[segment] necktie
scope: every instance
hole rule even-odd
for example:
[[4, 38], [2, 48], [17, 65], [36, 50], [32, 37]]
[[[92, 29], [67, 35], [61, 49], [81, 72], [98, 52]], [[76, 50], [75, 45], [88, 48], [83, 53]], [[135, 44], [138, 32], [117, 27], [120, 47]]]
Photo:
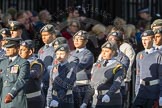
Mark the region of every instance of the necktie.
[[146, 52], [144, 53], [148, 54], [148, 52]]
[[76, 53], [79, 53], [79, 50], [76, 50]]
[[104, 67], [107, 65], [108, 61], [107, 59], [103, 64]]
[[9, 65], [12, 61], [12, 59], [9, 59]]
[[159, 50], [159, 48], [156, 48], [156, 50]]

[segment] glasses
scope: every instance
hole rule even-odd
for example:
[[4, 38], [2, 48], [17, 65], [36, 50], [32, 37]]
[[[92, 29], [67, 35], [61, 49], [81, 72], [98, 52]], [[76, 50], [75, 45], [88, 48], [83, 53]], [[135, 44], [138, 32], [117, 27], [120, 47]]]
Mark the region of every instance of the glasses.
[[78, 26], [76, 25], [70, 25], [73, 27], [78, 28]]

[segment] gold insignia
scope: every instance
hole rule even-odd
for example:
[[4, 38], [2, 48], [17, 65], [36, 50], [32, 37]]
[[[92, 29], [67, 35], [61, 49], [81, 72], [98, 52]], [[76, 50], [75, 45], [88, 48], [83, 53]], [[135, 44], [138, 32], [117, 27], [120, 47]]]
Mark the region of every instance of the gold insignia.
[[143, 33], [144, 36], [147, 36], [147, 33]]

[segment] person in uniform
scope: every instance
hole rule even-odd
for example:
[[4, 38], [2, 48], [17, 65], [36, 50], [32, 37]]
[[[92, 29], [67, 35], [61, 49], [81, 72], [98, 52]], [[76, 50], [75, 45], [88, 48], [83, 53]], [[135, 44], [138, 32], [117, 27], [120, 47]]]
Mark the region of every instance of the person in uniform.
[[52, 64], [54, 56], [54, 49], [52, 45], [53, 40], [56, 38], [54, 26], [50, 24], [46, 24], [48, 25], [43, 26], [41, 30], [40, 31], [42, 38], [42, 40], [45, 45], [41, 48], [39, 49], [38, 54], [38, 58], [42, 60], [43, 61], [45, 66], [45, 70], [43, 76], [43, 91], [46, 98], [49, 82], [49, 73], [47, 67], [48, 69], [48, 66]]
[[132, 47], [132, 46], [127, 43], [124, 42], [123, 38], [123, 34], [119, 31], [114, 31], [116, 32], [112, 32], [108, 35], [107, 40], [113, 42], [117, 44], [118, 48], [117, 53], [118, 51], [118, 55], [114, 58], [120, 61], [124, 65], [126, 70], [125, 77], [124, 76], [125, 80], [122, 82], [121, 86], [121, 90], [123, 99], [122, 103], [123, 101], [123, 107], [129, 107], [130, 91], [130, 83], [131, 79], [132, 71], [131, 71], [135, 55], [135, 53]]
[[47, 108], [51, 107], [64, 108], [64, 107], [69, 108], [75, 108], [74, 105], [74, 103], [72, 91], [73, 86], [76, 79], [76, 72], [75, 72], [77, 68], [78, 60], [74, 61], [70, 63], [67, 61], [69, 54], [70, 50], [68, 45], [67, 44], [63, 44], [57, 47], [55, 51], [56, 53], [56, 57], [55, 62], [51, 71], [50, 72], [50, 81], [47, 98]]
[[162, 19], [158, 19], [154, 21], [151, 25], [151, 29], [154, 31], [156, 29], [162, 28]]
[[44, 108], [44, 105], [45, 99], [43, 94], [41, 94], [41, 83], [43, 75], [44, 69], [44, 65], [42, 61], [34, 56], [33, 57], [34, 49], [34, 44], [32, 40], [25, 40], [20, 43], [20, 47], [19, 54], [21, 58], [26, 59], [29, 61], [30, 65], [30, 76], [28, 81], [26, 85], [26, 94], [27, 98], [28, 108]]
[[67, 44], [67, 42], [66, 38], [62, 37], [58, 37], [52, 42], [52, 46], [54, 47], [55, 50], [59, 45], [63, 44]]
[[7, 38], [11, 36], [10, 31], [8, 28], [2, 28], [0, 31], [0, 36], [1, 34], [3, 38], [1, 42], [2, 42], [2, 49], [5, 49], [4, 46], [7, 42], [6, 39]]
[[[76, 80], [75, 85], [73, 90], [74, 98], [74, 102], [75, 106], [73, 107], [77, 108], [80, 108], [80, 106], [83, 102], [83, 101], [85, 98], [85, 94], [87, 91], [87, 90], [90, 86], [89, 81], [90, 83], [91, 75], [91, 69], [93, 65], [94, 61], [94, 57], [92, 53], [87, 49], [86, 50], [86, 46], [88, 39], [88, 33], [85, 31], [81, 30], [77, 32], [73, 37], [74, 45], [76, 49], [77, 50], [72, 51], [70, 54], [68, 61], [70, 62], [74, 61], [78, 59], [79, 60], [78, 69], [76, 73]], [[86, 105], [88, 105], [89, 108], [90, 106], [90, 102]]]
[[11, 35], [12, 38], [21, 38], [23, 40], [26, 40], [22, 37], [21, 37], [22, 35], [22, 24], [17, 21], [10, 21], [9, 24], [9, 28]]
[[[145, 51], [148, 51], [146, 52], [151, 54], [144, 55], [144, 51], [142, 54], [139, 55], [138, 53], [137, 64], [138, 62], [137, 70], [137, 74], [138, 78], [136, 80], [137, 84], [139, 84], [136, 92], [137, 95], [135, 99], [134, 98], [133, 108], [154, 108], [152, 107], [158, 108], [156, 107], [160, 105], [161, 107], [162, 105], [162, 69], [162, 56], [160, 52], [158, 51], [156, 51], [152, 53], [150, 53], [151, 51], [151, 46], [153, 39], [150, 39], [154, 37], [152, 36], [151, 38], [152, 33], [150, 36], [146, 34], [146, 33], [150, 33], [148, 32], [144, 32], [144, 34], [142, 36], [142, 41], [145, 48]], [[158, 105], [158, 101], [159, 101], [159, 105]]]
[[3, 37], [4, 36], [0, 35], [0, 60], [4, 58], [5, 56], [5, 50], [4, 50], [2, 45]]
[[158, 28], [154, 30], [155, 35], [154, 42], [154, 46], [156, 50], [162, 51], [162, 28]]
[[81, 108], [87, 108], [84, 106], [86, 106], [88, 99], [90, 99], [91, 96], [93, 96], [93, 99], [92, 108], [122, 108], [122, 96], [120, 91], [120, 87], [122, 82], [124, 78], [124, 66], [117, 60], [113, 58], [117, 55], [117, 46], [115, 43], [108, 41], [102, 45], [102, 52], [101, 50], [102, 61], [98, 62], [94, 64], [92, 70], [91, 86], [86, 94], [87, 100], [85, 100], [83, 104], [82, 103]]
[[2, 99], [1, 104], [1, 108], [28, 108], [27, 103], [27, 99], [25, 93], [25, 87], [26, 83], [29, 78], [28, 75], [29, 77], [30, 67], [29, 62], [24, 59], [23, 59], [18, 55], [19, 47], [19, 41], [13, 40], [9, 40], [7, 44], [5, 44], [6, 50], [6, 54], [7, 58], [3, 59], [0, 63], [0, 81], [2, 81], [2, 85], [0, 85], [2, 87], [1, 98]]
[[[67, 44], [67, 42], [66, 38], [62, 37], [57, 37], [52, 43], [52, 47], [53, 45], [54, 50], [62, 44]], [[54, 62], [55, 64], [55, 61], [54, 59], [52, 64], [47, 67], [49, 68], [47, 68], [50, 73], [51, 67], [52, 69]]]
[[141, 61], [141, 59], [142, 61], [144, 57], [151, 53], [155, 52], [155, 48], [153, 46], [154, 36], [154, 32], [151, 30], [147, 30], [143, 32], [141, 36], [142, 38], [142, 42], [145, 49], [145, 50], [142, 51], [137, 54], [136, 59], [136, 76], [135, 91], [136, 96], [138, 93], [139, 88], [140, 84], [140, 65], [139, 65]]

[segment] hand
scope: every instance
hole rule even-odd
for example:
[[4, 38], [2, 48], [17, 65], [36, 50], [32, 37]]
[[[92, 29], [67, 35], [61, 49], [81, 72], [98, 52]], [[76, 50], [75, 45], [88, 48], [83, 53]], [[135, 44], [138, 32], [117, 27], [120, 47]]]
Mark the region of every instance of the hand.
[[58, 103], [59, 104], [56, 100], [52, 100], [50, 104], [50, 107], [58, 107]]
[[159, 100], [159, 106], [162, 106], [162, 97], [160, 97]]
[[7, 94], [4, 101], [6, 103], [8, 103], [12, 101], [12, 96], [9, 94]]
[[106, 103], [110, 102], [110, 97], [108, 95], [104, 95], [102, 99], [103, 100], [101, 101]]
[[126, 78], [125, 77], [124, 82], [130, 82], [132, 80], [127, 78]]
[[85, 103], [81, 103], [83, 104], [79, 107], [82, 108], [87, 108], [87, 104]]

